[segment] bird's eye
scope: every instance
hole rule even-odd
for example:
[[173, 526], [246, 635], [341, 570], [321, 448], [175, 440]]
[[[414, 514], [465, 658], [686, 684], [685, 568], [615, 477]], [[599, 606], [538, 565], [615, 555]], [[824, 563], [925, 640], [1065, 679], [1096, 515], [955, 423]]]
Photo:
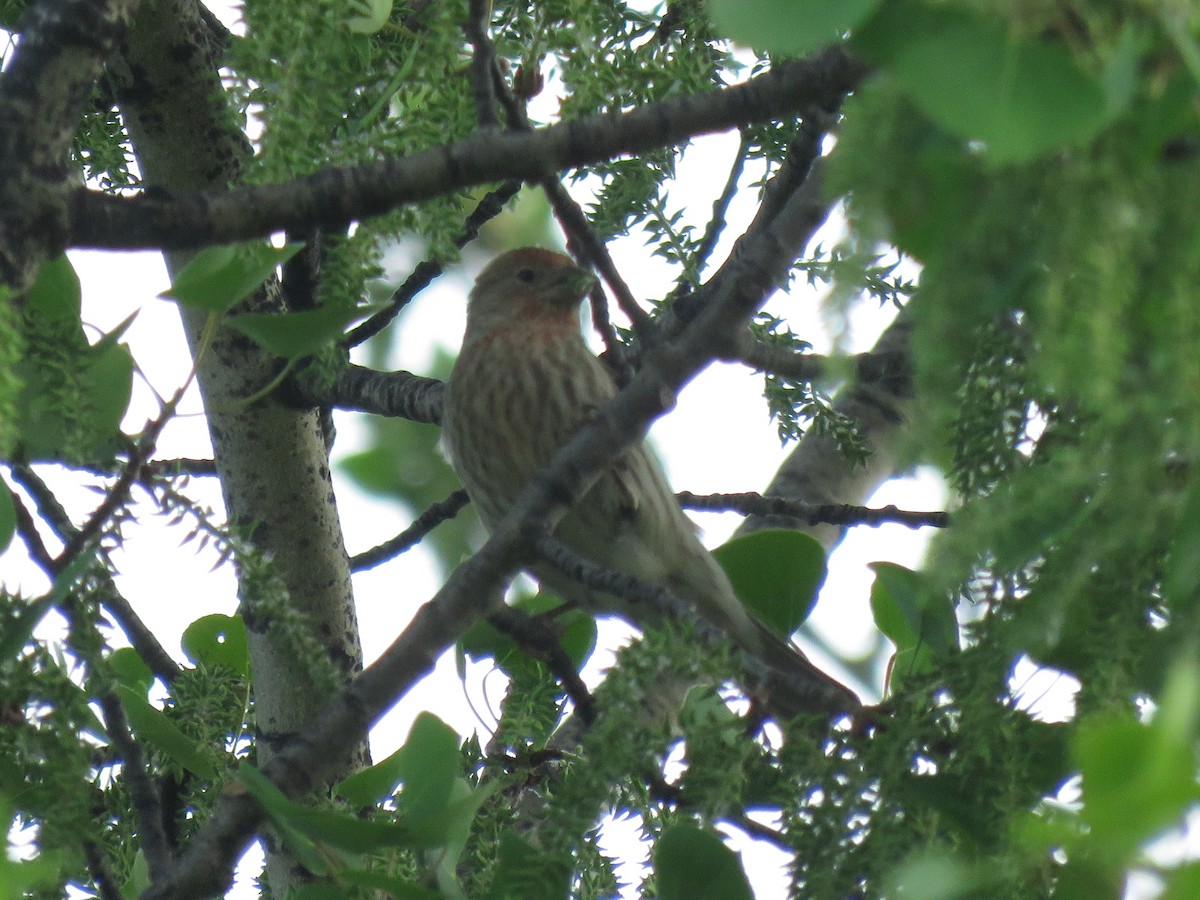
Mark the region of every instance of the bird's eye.
[[535, 281], [537, 277], [535, 270], [528, 268], [524, 268], [516, 271], [516, 279], [525, 283], [531, 283]]

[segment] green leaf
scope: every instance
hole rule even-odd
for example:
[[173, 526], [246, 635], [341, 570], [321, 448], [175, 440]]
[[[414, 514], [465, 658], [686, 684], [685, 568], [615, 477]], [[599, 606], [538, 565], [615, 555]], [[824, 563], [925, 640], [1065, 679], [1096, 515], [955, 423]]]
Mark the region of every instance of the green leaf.
[[35, 282], [26, 299], [26, 310], [44, 317], [81, 323], [81, 282], [68, 257], [64, 254], [42, 264]]
[[392, 448], [377, 445], [354, 453], [347, 454], [338, 464], [340, 469], [366, 491], [379, 494], [393, 493], [397, 480], [395, 453]]
[[249, 655], [245, 625], [240, 616], [230, 616], [219, 614], [211, 614], [197, 619], [186, 628], [181, 638], [181, 648], [193, 664], [211, 666], [224, 666], [240, 676], [248, 677], [250, 673]]
[[412, 836], [409, 830], [400, 823], [364, 820], [350, 814], [287, 801], [272, 810], [272, 818], [277, 821], [282, 820], [315, 843], [354, 853], [364, 853], [387, 847], [406, 846], [412, 843]]
[[[64, 343], [68, 349], [78, 347], [57, 366], [65, 365], [67, 371], [36, 356], [27, 356], [17, 367], [23, 383], [17, 404], [17, 418], [23, 452], [31, 459], [93, 458], [111, 455], [131, 396], [134, 364], [129, 349], [116, 342], [132, 320], [132, 315], [92, 347], [88, 345], [79, 324], [74, 324], [67, 331], [55, 334], [55, 339]], [[63, 393], [74, 399], [70, 409], [64, 408]]]
[[523, 900], [558, 900], [569, 895], [570, 869], [560, 858], [542, 852], [512, 830], [506, 830], [501, 833], [491, 889], [487, 896], [488, 900], [510, 900], [517, 897]]
[[[60, 852], [46, 852], [33, 859], [20, 861], [9, 859], [7, 854], [0, 854], [0, 900], [23, 900], [28, 897], [38, 895], [50, 896], [53, 891], [55, 882], [59, 880], [60, 873], [67, 865]], [[35, 891], [36, 888], [45, 888], [45, 894]]]
[[404, 747], [401, 747], [384, 760], [350, 775], [335, 786], [334, 793], [352, 804], [365, 807], [375, 804], [391, 795], [402, 778]]
[[728, 848], [718, 835], [691, 824], [676, 824], [666, 829], [657, 841], [654, 852], [655, 873], [659, 896], [663, 900], [740, 900], [753, 900], [753, 896], [738, 855]]
[[959, 648], [958, 626], [953, 606], [947, 598], [930, 595], [923, 587], [919, 573], [893, 563], [880, 562], [869, 564], [876, 574], [871, 596], [871, 605], [877, 627], [901, 649], [924, 644], [937, 653], [953, 652]]
[[935, 668], [937, 656], [956, 651], [959, 647], [958, 626], [953, 607], [947, 598], [931, 594], [924, 589], [918, 573], [891, 563], [872, 563], [871, 568], [877, 572], [870, 599], [871, 608], [877, 627], [896, 645], [896, 652], [888, 667], [888, 686], [893, 691], [907, 677], [931, 671]]
[[1128, 107], [1136, 92], [1140, 78], [1138, 70], [1145, 52], [1150, 45], [1149, 34], [1131, 22], [1127, 22], [1123, 28], [1116, 46], [1106, 62], [1101, 82], [1105, 92], [1107, 108], [1110, 118], [1118, 115]]
[[1010, 35], [1004, 26], [956, 11], [902, 2], [886, 4], [854, 41], [857, 48], [884, 65], [905, 92], [928, 116], [948, 131], [966, 139], [982, 141], [992, 161], [1003, 163], [1026, 161], [1092, 138], [1109, 120], [1109, 107], [1104, 85], [1079, 67], [1066, 47], [1048, 40], [1028, 40]]
[[981, 876], [980, 867], [968, 863], [948, 853], [941, 854], [927, 850], [921, 850], [909, 857], [894, 871], [889, 879], [890, 890], [886, 892], [886, 896], [902, 897], [908, 900], [954, 900], [979, 896], [979, 890], [988, 885], [989, 881]]
[[459, 777], [453, 781], [447, 804], [434, 815], [417, 823], [405, 819], [404, 824], [411, 827], [412, 844], [416, 847], [424, 849], [440, 848], [439, 856], [444, 861], [461, 853], [469, 836], [471, 823], [480, 806], [489, 798], [500, 791], [505, 784], [498, 779], [478, 788], [472, 788], [465, 778]]
[[12, 494], [6, 485], [0, 483], [0, 553], [7, 549], [16, 531], [16, 511]]
[[345, 24], [350, 31], [362, 34], [374, 34], [380, 31], [386, 24], [391, 14], [393, 6], [393, 0], [349, 0], [349, 6], [351, 10], [359, 14], [348, 17]]
[[405, 742], [399, 768], [404, 786], [398, 798], [399, 808], [413, 828], [419, 828], [447, 807], [455, 780], [462, 768], [458, 734], [433, 714], [423, 711], [416, 718]]
[[471, 834], [471, 826], [478, 811], [485, 801], [499, 792], [504, 784], [498, 779], [473, 789], [464, 778], [459, 777], [455, 781], [451, 794], [451, 802], [431, 823], [423, 828], [421, 836], [439, 849], [438, 854], [429, 854], [426, 859], [433, 858], [435, 878], [445, 897], [465, 897], [457, 875], [458, 865]]
[[143, 849], [139, 849], [135, 855], [129, 876], [123, 887], [122, 893], [123, 897], [139, 896], [151, 886], [152, 882], [149, 871], [148, 863]]
[[120, 425], [128, 409], [132, 391], [134, 360], [128, 348], [124, 345], [108, 342], [107, 336], [89, 352], [84, 372], [88, 388], [89, 400], [86, 424], [93, 452], [97, 452], [114, 439], [119, 433]]
[[1159, 896], [1159, 900], [1193, 900], [1200, 895], [1200, 862], [1191, 862], [1181, 866], [1168, 876], [1163, 892]]
[[313, 354], [339, 337], [349, 323], [365, 317], [370, 311], [363, 307], [349, 307], [324, 306], [316, 309], [280, 314], [250, 313], [234, 317], [228, 321], [230, 325], [245, 334], [265, 349], [277, 356], [292, 359]]
[[119, 684], [137, 692], [144, 698], [155, 679], [154, 674], [135, 649], [131, 647], [125, 647], [113, 651], [107, 658], [107, 665], [115, 675]]
[[1177, 684], [1167, 686], [1161, 706], [1151, 724], [1143, 724], [1130, 714], [1101, 714], [1079, 723], [1074, 746], [1075, 757], [1082, 775], [1083, 819], [1090, 826], [1092, 838], [1105, 854], [1129, 854], [1159, 831], [1179, 821], [1186, 809], [1200, 799], [1192, 745], [1197, 697], [1182, 697], [1184, 691], [1196, 688], [1197, 674], [1191, 662], [1184, 665], [1192, 671], [1181, 676], [1178, 667], [1171, 673]]
[[125, 685], [119, 685], [117, 691], [123, 703], [130, 726], [139, 739], [159, 750], [175, 762], [195, 774], [210, 780], [216, 777], [216, 769], [199, 744], [185, 734], [160, 710], [152, 706], [139, 691]]
[[784, 637], [790, 636], [810, 614], [826, 574], [825, 554], [819, 543], [809, 536], [793, 530], [763, 530], [731, 540], [712, 552], [728, 575], [739, 598], [766, 625]]
[[880, 4], [882, 0], [709, 0], [710, 12], [717, 31], [737, 42], [765, 52], [800, 56], [842, 39], [844, 34], [866, 20]]
[[176, 276], [170, 288], [159, 295], [195, 309], [223, 313], [248, 296], [283, 264], [302, 248], [303, 244], [289, 244], [279, 249], [267, 243], [254, 242], [242, 244], [214, 246], [200, 251]]
[[423, 711], [415, 719], [405, 744], [385, 760], [348, 777], [336, 786], [336, 793], [352, 803], [363, 806], [372, 805], [392, 794], [397, 784], [403, 782], [397, 805], [412, 832], [420, 832], [421, 840], [435, 843], [441, 841], [446, 822], [440, 818], [450, 805], [453, 789], [461, 769], [461, 758], [458, 734], [433, 714]]

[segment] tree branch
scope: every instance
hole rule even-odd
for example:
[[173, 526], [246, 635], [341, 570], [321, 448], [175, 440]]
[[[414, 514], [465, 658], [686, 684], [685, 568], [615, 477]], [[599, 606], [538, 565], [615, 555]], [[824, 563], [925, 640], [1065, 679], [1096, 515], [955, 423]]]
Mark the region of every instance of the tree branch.
[[496, 63], [495, 48], [488, 34], [490, 12], [492, 8], [491, 0], [469, 0], [467, 18], [464, 24], [464, 33], [472, 47], [471, 76], [477, 123], [482, 130], [493, 130], [500, 124], [496, 112], [493, 73]]
[[85, 840], [81, 843], [86, 866], [101, 900], [124, 900], [120, 883], [112, 869], [99, 844], [92, 840]]
[[169, 870], [172, 858], [171, 850], [163, 826], [163, 811], [159, 795], [146, 770], [141, 748], [130, 733], [124, 709], [116, 695], [110, 691], [102, 691], [98, 698], [109, 737], [121, 756], [123, 775], [138, 822], [137, 831], [141, 839], [140, 847], [145, 855], [151, 879], [160, 878]]
[[942, 511], [914, 511], [902, 510], [893, 505], [881, 508], [872, 508], [843, 504], [818, 504], [775, 496], [764, 496], [755, 492], [700, 495], [681, 491], [676, 496], [681, 506], [689, 509], [709, 511], [736, 511], [745, 515], [785, 517], [811, 525], [828, 524], [846, 527], [857, 525], [877, 526], [890, 523], [900, 524], [912, 528], [926, 527], [945, 528], [949, 526], [949, 513]]
[[[726, 223], [728, 208], [736, 193], [746, 162], [751, 142], [743, 132], [734, 162], [730, 168], [724, 188], [713, 203], [712, 214], [693, 258], [691, 269], [697, 279], [715, 248]], [[694, 289], [695, 285], [688, 283], [688, 273], [686, 269], [670, 295], [674, 298]]]
[[868, 69], [837, 46], [807, 59], [788, 63], [739, 85], [621, 113], [591, 116], [526, 133], [480, 134], [408, 157], [351, 167], [330, 167], [317, 174], [281, 184], [169, 196], [112, 197], [81, 189], [72, 194], [69, 235], [70, 246], [121, 249], [155, 248], [182, 249], [264, 237], [279, 230], [306, 233], [315, 227], [334, 228], [461, 188], [512, 178], [537, 182], [558, 171], [675, 144], [695, 136], [788, 115], [841, 98], [863, 78]]
[[461, 489], [455, 491], [444, 499], [433, 504], [420, 514], [407, 529], [385, 542], [350, 558], [351, 570], [355, 572], [366, 570], [399, 555], [416, 544], [438, 525], [456, 516], [470, 501], [466, 491]]
[[[546, 532], [530, 537], [531, 544], [540, 556], [570, 577], [589, 587], [647, 607], [653, 607], [663, 612], [667, 621], [685, 621], [703, 644], [713, 648], [728, 643], [729, 637], [722, 629], [697, 616], [689, 603], [660, 586], [621, 572], [598, 565], [581, 556]], [[734, 649], [744, 671], [743, 687], [750, 696], [760, 695], [769, 698], [768, 707], [782, 719], [793, 718], [801, 714], [824, 714], [850, 712], [859, 706], [853, 692], [808, 662], [799, 649], [795, 648], [797, 660], [808, 664], [804, 676], [781, 672], [743, 647]]]

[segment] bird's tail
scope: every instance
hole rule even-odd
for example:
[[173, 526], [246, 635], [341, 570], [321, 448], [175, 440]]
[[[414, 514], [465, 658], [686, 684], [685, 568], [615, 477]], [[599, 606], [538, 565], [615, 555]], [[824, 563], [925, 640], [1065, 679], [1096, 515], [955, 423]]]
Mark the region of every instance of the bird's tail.
[[746, 657], [745, 664], [749, 683], [744, 685], [777, 719], [791, 719], [803, 714], [835, 715], [853, 713], [862, 706], [854, 693], [810, 662], [800, 649], [769, 629], [751, 613], [737, 596], [724, 571], [712, 556], [700, 548], [700, 552], [689, 560], [690, 564], [673, 573], [666, 586], [678, 596], [690, 599], [703, 619], [726, 633]]

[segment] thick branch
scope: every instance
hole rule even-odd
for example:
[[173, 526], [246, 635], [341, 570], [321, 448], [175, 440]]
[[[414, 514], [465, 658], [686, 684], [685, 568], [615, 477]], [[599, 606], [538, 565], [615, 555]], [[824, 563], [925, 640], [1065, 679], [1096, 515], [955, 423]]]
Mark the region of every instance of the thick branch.
[[122, 249], [157, 248], [180, 249], [264, 237], [278, 231], [306, 233], [317, 227], [334, 228], [461, 188], [515, 178], [535, 183], [558, 171], [675, 144], [697, 136], [796, 113], [840, 98], [861, 80], [867, 68], [836, 46], [809, 59], [788, 63], [737, 86], [620, 113], [592, 116], [525, 133], [480, 134], [408, 157], [352, 167], [333, 167], [290, 183], [164, 197], [160, 195], [119, 198], [82, 190], [75, 192], [71, 209], [70, 240], [71, 246]]
[[725, 361], [742, 363], [759, 371], [806, 382], [820, 381], [839, 374], [852, 375], [856, 380], [869, 382], [911, 376], [911, 365], [907, 355], [899, 352], [871, 352], [842, 357], [832, 357], [797, 351], [791, 347], [769, 344], [756, 339], [748, 330], [739, 335], [737, 352], [730, 355]]
[[137, 0], [46, 0], [28, 5], [17, 26], [21, 36], [12, 59], [0, 79], [0, 237], [0, 282], [22, 290], [27, 289], [42, 261], [61, 252], [67, 243], [67, 204], [73, 173], [69, 163], [69, 151], [86, 99], [107, 58], [126, 29]]
[[289, 382], [288, 402], [303, 407], [316, 406], [354, 410], [430, 424], [440, 424], [445, 385], [440, 380], [418, 376], [406, 371], [382, 372], [356, 365], [346, 365], [332, 382], [324, 382], [314, 377], [297, 376]]

